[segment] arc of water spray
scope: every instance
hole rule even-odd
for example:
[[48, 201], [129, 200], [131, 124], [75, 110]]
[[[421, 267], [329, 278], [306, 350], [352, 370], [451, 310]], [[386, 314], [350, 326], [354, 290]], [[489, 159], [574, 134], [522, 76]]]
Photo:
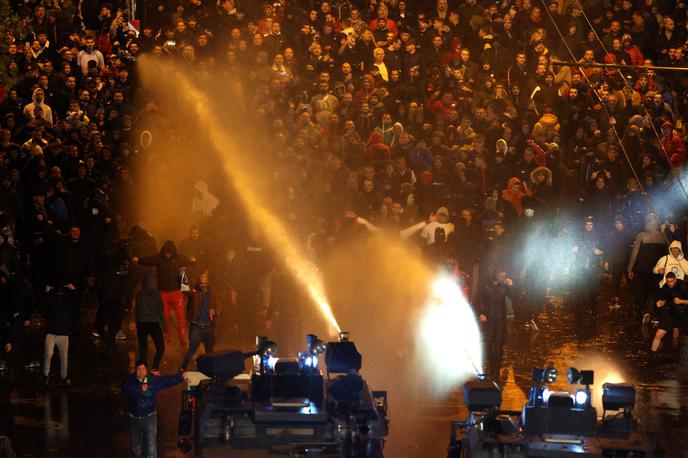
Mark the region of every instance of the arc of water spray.
[[330, 334], [342, 331], [327, 300], [321, 275], [316, 266], [299, 251], [298, 244], [289, 233], [284, 225], [273, 213], [269, 211], [254, 190], [255, 184], [248, 180], [245, 173], [236, 173], [240, 165], [239, 161], [227, 160], [227, 156], [233, 148], [234, 143], [226, 132], [226, 128], [220, 125], [217, 119], [210, 110], [207, 97], [190, 83], [186, 76], [178, 72], [174, 72], [178, 85], [178, 93], [189, 102], [196, 114], [203, 123], [209, 133], [209, 138], [214, 148], [223, 157], [225, 171], [232, 181], [254, 222], [258, 223], [267, 236], [267, 240], [275, 251], [280, 254], [288, 270], [306, 290], [318, 308], [330, 327]]

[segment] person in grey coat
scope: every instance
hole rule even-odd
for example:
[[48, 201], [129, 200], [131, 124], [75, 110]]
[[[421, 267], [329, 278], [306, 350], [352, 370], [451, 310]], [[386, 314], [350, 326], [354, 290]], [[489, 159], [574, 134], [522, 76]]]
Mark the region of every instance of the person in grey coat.
[[637, 315], [642, 318], [643, 323], [648, 323], [650, 319], [649, 307], [651, 307], [649, 300], [657, 291], [657, 281], [653, 269], [658, 259], [667, 254], [667, 243], [666, 238], [660, 230], [660, 226], [656, 216], [651, 213], [645, 216], [645, 230], [637, 235], [633, 244], [627, 268], [627, 272], [629, 279]]

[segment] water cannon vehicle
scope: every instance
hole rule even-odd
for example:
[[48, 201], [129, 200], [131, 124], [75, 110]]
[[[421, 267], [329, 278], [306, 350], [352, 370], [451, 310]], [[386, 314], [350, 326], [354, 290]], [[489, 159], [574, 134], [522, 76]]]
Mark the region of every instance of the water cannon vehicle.
[[[294, 357], [277, 357], [277, 345], [265, 337], [257, 337], [256, 350], [246, 353], [235, 350], [226, 350], [202, 356], [197, 360], [198, 370], [208, 378], [183, 392], [179, 426], [180, 441], [178, 445], [185, 453], [194, 450], [197, 457], [202, 457], [206, 451], [217, 448], [236, 449], [263, 449], [295, 456], [346, 458], [382, 458], [389, 424], [386, 391], [372, 391], [360, 373], [362, 357], [346, 332], [341, 332], [338, 341], [325, 342], [311, 334], [307, 335], [305, 349]], [[246, 360], [253, 360], [253, 369], [246, 373]]]
[[594, 372], [590, 370], [580, 371], [572, 367], [567, 372], [569, 384], [575, 387], [573, 392], [551, 390], [550, 386], [557, 381], [558, 373], [555, 367], [533, 368], [532, 383], [528, 400], [520, 412], [499, 409], [502, 403], [501, 391], [496, 383], [483, 376], [464, 384], [464, 401], [469, 413], [466, 419], [452, 421], [448, 458], [540, 457], [573, 458], [653, 458], [662, 456], [656, 437], [643, 431], [632, 412], [635, 402], [635, 386], [625, 383], [604, 383], [602, 401], [603, 413], [598, 418], [597, 410], [592, 404], [592, 392], [590, 387], [594, 384]]

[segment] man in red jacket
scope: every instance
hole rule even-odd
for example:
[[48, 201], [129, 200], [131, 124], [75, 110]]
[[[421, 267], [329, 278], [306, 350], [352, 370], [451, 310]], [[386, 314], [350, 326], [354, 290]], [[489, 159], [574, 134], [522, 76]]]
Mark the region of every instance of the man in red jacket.
[[678, 168], [682, 167], [685, 161], [686, 151], [686, 146], [683, 140], [677, 132], [673, 128], [671, 121], [666, 121], [662, 124], [661, 131], [662, 135], [661, 140], [662, 147], [668, 157], [672, 168]]

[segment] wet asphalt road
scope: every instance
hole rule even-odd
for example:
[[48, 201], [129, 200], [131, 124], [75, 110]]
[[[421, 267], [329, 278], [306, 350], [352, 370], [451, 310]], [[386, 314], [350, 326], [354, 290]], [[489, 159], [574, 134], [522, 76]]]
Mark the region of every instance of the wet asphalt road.
[[[555, 297], [539, 317], [540, 332], [535, 333], [514, 322], [510, 324], [500, 379], [504, 399], [503, 408], [520, 409], [530, 385], [530, 368], [553, 362], [565, 380], [565, 371], [570, 366], [595, 370], [594, 400], [599, 404], [602, 382], [635, 382], [637, 390], [636, 413], [645, 429], [658, 433], [669, 457], [688, 457], [688, 383], [676, 376], [677, 342], [667, 337], [661, 351], [666, 361], [656, 368], [648, 364], [646, 350], [649, 346], [650, 332], [638, 324], [626, 307], [614, 309], [602, 305], [596, 320], [591, 314], [575, 315], [570, 312], [561, 297]], [[135, 347], [133, 322], [124, 325], [130, 340], [119, 342], [114, 356], [107, 358], [102, 343], [83, 332], [79, 341], [72, 341], [70, 348], [70, 370], [73, 386], [66, 389], [55, 386], [47, 388], [40, 385], [40, 371], [23, 369], [24, 360], [15, 353], [8, 372], [0, 374], [0, 434], [9, 435], [18, 457], [95, 457], [102, 458], [130, 456], [125, 405], [119, 389], [121, 381], [133, 365]], [[462, 394], [457, 392], [442, 401], [424, 402], [413, 406], [396, 404], [391, 398], [391, 435], [386, 446], [386, 457], [439, 457], [445, 454], [451, 419], [463, 416]], [[184, 457], [176, 448], [176, 433], [179, 408], [179, 388], [162, 391], [159, 397], [159, 457]], [[174, 338], [161, 369], [163, 373], [174, 373], [181, 358], [181, 350]], [[29, 349], [38, 354], [43, 332], [39, 322], [32, 326], [33, 339]], [[220, 450], [210, 456], [265, 456], [261, 453], [237, 453]], [[86, 316], [87, 330], [94, 311], [88, 310]], [[555, 387], [566, 389], [565, 383], [560, 382]]]

